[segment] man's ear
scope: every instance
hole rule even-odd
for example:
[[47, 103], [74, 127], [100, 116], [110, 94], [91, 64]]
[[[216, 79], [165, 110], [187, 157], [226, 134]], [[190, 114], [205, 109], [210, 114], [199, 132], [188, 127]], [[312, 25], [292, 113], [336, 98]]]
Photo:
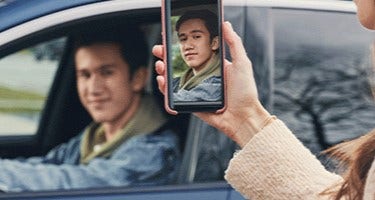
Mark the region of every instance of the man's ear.
[[211, 49], [214, 51], [218, 50], [220, 46], [219, 45], [219, 38], [220, 37], [216, 36], [212, 39], [211, 44]]
[[131, 82], [133, 91], [138, 92], [142, 91], [144, 88], [147, 82], [148, 75], [148, 71], [146, 67], [140, 67], [140, 68], [136, 70], [132, 76]]

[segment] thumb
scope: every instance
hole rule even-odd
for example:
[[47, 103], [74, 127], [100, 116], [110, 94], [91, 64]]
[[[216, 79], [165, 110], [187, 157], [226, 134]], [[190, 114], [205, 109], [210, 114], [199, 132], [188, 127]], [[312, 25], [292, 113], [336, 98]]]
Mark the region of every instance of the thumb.
[[223, 24], [223, 33], [224, 39], [227, 44], [229, 47], [230, 52], [232, 59], [233, 62], [237, 60], [237, 61], [244, 57], [241, 55], [246, 55], [246, 51], [243, 45], [242, 44], [242, 40], [234, 30], [230, 22], [229, 23], [228, 21]]

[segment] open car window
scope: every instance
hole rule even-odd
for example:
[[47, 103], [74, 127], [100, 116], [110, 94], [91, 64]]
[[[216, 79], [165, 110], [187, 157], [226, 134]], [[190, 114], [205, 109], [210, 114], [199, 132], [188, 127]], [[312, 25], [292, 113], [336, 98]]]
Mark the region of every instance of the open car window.
[[18, 51], [0, 59], [0, 136], [31, 135], [36, 134], [40, 117], [50, 88], [60, 60], [65, 44], [65, 38], [58, 38], [40, 43], [25, 49]]

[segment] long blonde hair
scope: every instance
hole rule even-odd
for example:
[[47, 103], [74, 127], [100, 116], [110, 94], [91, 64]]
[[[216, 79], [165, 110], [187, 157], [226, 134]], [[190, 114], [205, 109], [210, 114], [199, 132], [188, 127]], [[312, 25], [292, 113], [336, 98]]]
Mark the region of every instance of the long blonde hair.
[[333, 199], [338, 200], [345, 198], [345, 199], [356, 200], [363, 200], [364, 191], [367, 175], [375, 156], [375, 129], [369, 133], [354, 140], [347, 142], [342, 143], [335, 146], [325, 151], [327, 153], [331, 156], [338, 159], [340, 162], [340, 166], [344, 167], [345, 171], [343, 174], [343, 184], [342, 182], [338, 188], [336, 185], [322, 193], [324, 194], [329, 194], [333, 196]]

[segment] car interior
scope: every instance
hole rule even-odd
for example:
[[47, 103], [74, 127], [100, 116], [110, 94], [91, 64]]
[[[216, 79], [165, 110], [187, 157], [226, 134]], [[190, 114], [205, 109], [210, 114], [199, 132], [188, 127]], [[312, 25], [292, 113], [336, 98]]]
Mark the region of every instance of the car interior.
[[[161, 43], [160, 26], [160, 14], [159, 9], [132, 12], [122, 12], [88, 18], [63, 24], [47, 29], [17, 40], [0, 50], [0, 58], [20, 50], [55, 38], [65, 37], [66, 41], [64, 45], [64, 49], [44, 107], [42, 111], [36, 135], [28, 136], [2, 137], [0, 144], [0, 157], [7, 158], [26, 157], [43, 155], [57, 145], [67, 141], [72, 137], [79, 133], [92, 119], [80, 103], [76, 88], [74, 64], [73, 55], [71, 50], [73, 42], [70, 36], [77, 32], [84, 31], [94, 31], [93, 27], [100, 29], [105, 28], [105, 24], [114, 24], [120, 26], [130, 23], [140, 25], [147, 35], [150, 51], [153, 45]], [[208, 125], [193, 115], [189, 114], [180, 114], [176, 116], [169, 115], [169, 125], [178, 132], [181, 143], [181, 150], [183, 157], [180, 171], [175, 184], [184, 184], [198, 182], [211, 182], [223, 180], [224, 171], [233, 153], [237, 147], [231, 140], [214, 128]], [[149, 67], [151, 76], [146, 91], [157, 98], [160, 105], [160, 108], [164, 110], [163, 96], [158, 89], [153, 68], [153, 64], [157, 59], [150, 54], [150, 58]]]

